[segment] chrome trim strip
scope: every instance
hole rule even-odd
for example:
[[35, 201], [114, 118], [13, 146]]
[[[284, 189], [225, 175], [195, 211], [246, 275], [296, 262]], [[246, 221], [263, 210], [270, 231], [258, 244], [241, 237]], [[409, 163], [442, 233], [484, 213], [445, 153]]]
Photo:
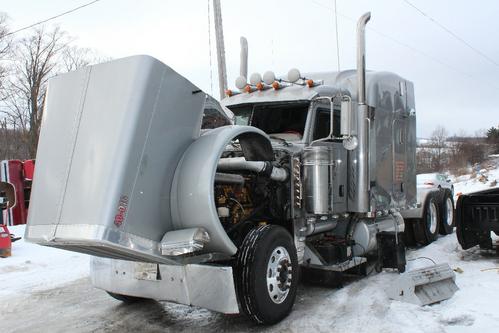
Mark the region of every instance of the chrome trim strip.
[[26, 240], [40, 245], [49, 246], [105, 257], [116, 258], [139, 261], [162, 263], [174, 265], [197, 263], [230, 258], [230, 256], [219, 253], [204, 253], [196, 256], [190, 255], [170, 257], [161, 255], [160, 247], [160, 243], [132, 234], [98, 225], [81, 225], [52, 224], [48, 225], [28, 225], [26, 229], [25, 236]]

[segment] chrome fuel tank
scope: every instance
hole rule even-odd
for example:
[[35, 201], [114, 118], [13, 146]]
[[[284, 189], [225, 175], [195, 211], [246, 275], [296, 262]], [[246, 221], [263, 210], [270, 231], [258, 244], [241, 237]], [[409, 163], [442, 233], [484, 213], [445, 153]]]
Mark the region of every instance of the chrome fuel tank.
[[304, 148], [303, 157], [303, 169], [305, 200], [305, 206], [308, 213], [320, 215], [326, 215], [331, 211], [330, 202], [330, 190], [332, 186], [331, 167], [333, 164], [333, 157], [332, 150], [327, 146], [312, 146]]

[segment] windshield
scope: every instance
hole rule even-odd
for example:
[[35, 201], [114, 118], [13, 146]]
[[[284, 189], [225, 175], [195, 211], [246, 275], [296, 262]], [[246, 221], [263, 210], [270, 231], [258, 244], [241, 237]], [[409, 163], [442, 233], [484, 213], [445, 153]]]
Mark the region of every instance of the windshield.
[[231, 121], [229, 117], [231, 112], [224, 107], [220, 105], [217, 101], [207, 95], [207, 98], [204, 106], [202, 122], [202, 129], [212, 129], [223, 126], [231, 125]]
[[248, 125], [256, 127], [273, 137], [290, 141], [298, 141], [302, 140], [309, 107], [309, 102], [300, 103], [292, 102], [294, 103], [264, 104], [251, 104], [232, 106], [228, 106], [235, 115], [235, 121], [236, 125]]

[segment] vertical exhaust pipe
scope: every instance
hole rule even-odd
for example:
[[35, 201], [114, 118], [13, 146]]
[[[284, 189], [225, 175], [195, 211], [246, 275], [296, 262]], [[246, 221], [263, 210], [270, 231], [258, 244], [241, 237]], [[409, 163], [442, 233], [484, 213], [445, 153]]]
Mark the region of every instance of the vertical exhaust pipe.
[[245, 77], [243, 78], [248, 78], [247, 74], [248, 72], [248, 43], [246, 38], [242, 36], [240, 38], [240, 76]]
[[227, 88], [227, 78], [225, 56], [225, 51], [223, 31], [222, 16], [220, 0], [213, 0], [214, 21], [216, 37], [217, 61], [218, 66], [219, 88], [220, 96], [220, 100], [225, 97], [225, 92]]
[[357, 88], [358, 92], [358, 102], [359, 106], [366, 104], [365, 87], [365, 26], [369, 21], [371, 17], [371, 13], [367, 12], [359, 18], [357, 25], [357, 78], [358, 84]]
[[358, 197], [357, 212], [370, 212], [370, 203], [369, 148], [369, 121], [368, 106], [366, 103], [366, 85], [365, 78], [366, 74], [365, 65], [365, 27], [371, 17], [371, 13], [367, 12], [359, 18], [357, 26], [357, 88], [358, 110], [358, 134], [359, 144], [358, 148], [357, 193]]

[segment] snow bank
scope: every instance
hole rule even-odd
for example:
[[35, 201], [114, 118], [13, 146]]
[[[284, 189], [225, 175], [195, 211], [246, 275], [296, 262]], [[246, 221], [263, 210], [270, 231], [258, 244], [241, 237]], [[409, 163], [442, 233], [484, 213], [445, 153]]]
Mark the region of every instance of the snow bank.
[[[89, 256], [82, 254], [37, 245], [28, 243], [22, 239], [12, 244], [12, 256], [7, 258], [0, 258], [0, 293], [0, 297], [12, 294], [28, 294], [34, 291], [49, 289], [59, 285], [64, 284], [89, 275]], [[25, 226], [10, 226], [9, 231], [17, 236], [24, 236]]]
[[477, 172], [453, 178], [454, 186], [455, 201], [457, 201], [457, 195], [460, 193], [465, 194], [490, 189], [495, 187], [499, 187], [499, 158], [493, 157], [488, 161], [482, 164]]

